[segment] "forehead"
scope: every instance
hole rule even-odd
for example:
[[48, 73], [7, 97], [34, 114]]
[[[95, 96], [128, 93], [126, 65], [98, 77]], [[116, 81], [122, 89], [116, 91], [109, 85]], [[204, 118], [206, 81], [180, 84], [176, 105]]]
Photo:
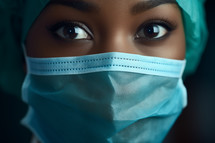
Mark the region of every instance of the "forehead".
[[[146, 2], [157, 2], [161, 3], [166, 2], [166, 3], [170, 2], [174, 2], [177, 0], [49, 0], [52, 1], [77, 1], [81, 2], [79, 1], [93, 2], [111, 2], [109, 1], [114, 2], [116, 3], [120, 1], [121, 2], [136, 1], [137, 3], [137, 1], [141, 2], [139, 1]], [[44, 1], [46, 0], [42, 0]]]
[[98, 11], [100, 8], [100, 10], [104, 8], [116, 7], [119, 9], [122, 7], [127, 7], [131, 9], [131, 13], [137, 13], [140, 11], [147, 10], [163, 4], [177, 4], [176, 0], [116, 0], [118, 1], [114, 0], [51, 0], [49, 4], [60, 4], [65, 6], [69, 6], [79, 10], [86, 11]]
[[35, 20], [40, 15], [41, 11], [49, 5], [49, 4], [54, 3], [62, 4], [67, 6], [71, 6], [76, 9], [84, 11], [86, 11], [98, 8], [102, 9], [105, 8], [109, 10], [108, 7], [104, 7], [108, 4], [112, 3], [112, 6], [116, 6], [114, 7], [121, 6], [126, 6], [130, 9], [134, 9], [130, 11], [132, 11], [135, 13], [141, 12], [154, 7], [158, 6], [162, 4], [169, 3], [173, 3], [177, 4], [176, 0], [26, 0], [26, 4], [25, 11], [22, 37], [22, 41], [24, 41], [29, 30], [32, 24]]
[[70, 2], [85, 3], [93, 3], [98, 4], [107, 3], [111, 3], [116, 4], [116, 5], [120, 3], [120, 4], [125, 3], [129, 4], [134, 3], [138, 3], [153, 4], [159, 4], [172, 3], [176, 3], [176, 0], [49, 0], [52, 2], [65, 2], [69, 3]]

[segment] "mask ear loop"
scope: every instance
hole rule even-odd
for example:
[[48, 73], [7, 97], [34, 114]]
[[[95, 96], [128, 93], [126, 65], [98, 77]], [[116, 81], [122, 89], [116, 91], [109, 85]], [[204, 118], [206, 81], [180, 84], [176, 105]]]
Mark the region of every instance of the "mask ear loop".
[[186, 59], [184, 59], [184, 63], [180, 74], [180, 78], [182, 78], [185, 70], [186, 64], [187, 63]]
[[21, 43], [22, 50], [24, 55], [24, 59], [26, 63], [26, 72], [27, 74], [29, 70], [28, 66], [29, 68], [28, 64], [29, 66], [27, 58], [28, 57], [27, 54], [26, 47], [24, 43]]
[[25, 58], [27, 55], [26, 48], [24, 43], [22, 43], [21, 45]]

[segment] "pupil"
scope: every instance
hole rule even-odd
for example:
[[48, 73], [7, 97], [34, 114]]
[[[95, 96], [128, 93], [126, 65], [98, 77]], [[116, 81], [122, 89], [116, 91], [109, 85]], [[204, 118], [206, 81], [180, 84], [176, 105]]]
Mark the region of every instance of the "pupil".
[[151, 38], [152, 38], [156, 37], [159, 33], [159, 28], [158, 27], [154, 25], [149, 25], [151, 26], [147, 26], [144, 30], [144, 33], [146, 37]]
[[78, 34], [77, 34], [74, 26], [67, 26], [69, 27], [65, 27], [64, 32], [64, 34], [66, 38], [74, 39]]
[[147, 30], [148, 34], [153, 34], [154, 32], [154, 28], [151, 26], [147, 29], [148, 31]]
[[68, 29], [68, 33], [71, 34], [69, 33], [74, 33], [74, 29]]

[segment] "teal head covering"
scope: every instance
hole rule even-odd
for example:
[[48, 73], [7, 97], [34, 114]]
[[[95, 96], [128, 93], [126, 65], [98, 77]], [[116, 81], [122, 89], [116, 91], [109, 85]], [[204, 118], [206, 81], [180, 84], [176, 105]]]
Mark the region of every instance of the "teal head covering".
[[187, 64], [185, 69], [184, 76], [186, 76], [194, 72], [196, 69], [200, 60], [202, 54], [206, 45], [208, 34], [205, 17], [204, 4], [205, 0], [175, 0], [179, 3], [178, 4], [182, 10], [182, 13], [184, 25], [186, 40], [186, 56]]
[[[1, 21], [5, 22], [1, 22], [0, 31], [0, 67], [1, 65], [0, 74], [0, 87], [6, 91], [10, 93], [20, 95], [21, 84], [23, 80], [24, 76], [22, 52], [21, 43], [23, 43], [30, 28], [33, 23], [44, 8], [48, 4], [49, 0], [18, 0], [14, 1], [10, 0], [6, 1], [4, 0], [0, 0], [0, 13]], [[176, 0], [181, 9], [182, 13], [185, 30], [186, 38], [186, 57], [187, 63], [184, 75], [188, 75], [194, 72], [197, 67], [207, 41], [207, 29], [205, 19], [204, 4], [205, 0]]]
[[22, 12], [24, 1], [22, 0], [0, 0], [0, 20], [1, 18], [0, 27], [0, 90], [2, 90], [10, 94], [20, 95], [22, 82], [24, 78], [24, 59], [22, 53], [21, 46], [20, 48], [21, 34], [21, 28], [22, 24], [23, 10]]

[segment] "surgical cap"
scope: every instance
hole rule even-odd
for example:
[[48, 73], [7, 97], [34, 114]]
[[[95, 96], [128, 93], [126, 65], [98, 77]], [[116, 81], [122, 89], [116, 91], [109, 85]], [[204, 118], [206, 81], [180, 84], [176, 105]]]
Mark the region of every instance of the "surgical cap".
[[[20, 91], [23, 79], [24, 79], [24, 70], [23, 57], [21, 45], [24, 41], [27, 35], [29, 30], [36, 19], [45, 7], [48, 4], [49, 0], [6, 0], [0, 0], [0, 15], [1, 19], [0, 26], [0, 67], [1, 65], [0, 74], [0, 88], [12, 94], [20, 95]], [[207, 30], [205, 18], [204, 5], [205, 0], [176, 0], [181, 9], [185, 29], [186, 43], [186, 57], [187, 63], [184, 75], [188, 75], [194, 72], [197, 67], [207, 41]]]

